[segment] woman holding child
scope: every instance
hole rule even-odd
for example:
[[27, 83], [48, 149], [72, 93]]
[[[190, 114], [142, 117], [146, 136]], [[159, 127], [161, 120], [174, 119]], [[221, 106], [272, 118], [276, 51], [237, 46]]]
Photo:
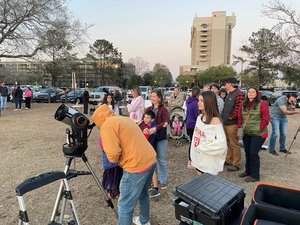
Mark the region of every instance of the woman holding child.
[[[151, 100], [152, 106], [148, 107], [145, 111], [153, 111], [155, 114], [155, 118], [156, 126], [147, 130], [142, 131], [145, 132], [149, 132], [150, 135], [156, 132], [155, 136], [157, 141], [156, 145], [158, 172], [158, 179], [161, 185], [161, 189], [167, 189], [167, 161], [166, 157], [167, 153], [167, 145], [168, 141], [167, 132], [167, 126], [169, 122], [169, 114], [168, 109], [164, 106], [162, 94], [160, 90], [153, 90], [151, 94]], [[159, 193], [157, 181], [154, 177], [153, 184], [153, 188], [151, 193], [151, 197], [159, 196]]]

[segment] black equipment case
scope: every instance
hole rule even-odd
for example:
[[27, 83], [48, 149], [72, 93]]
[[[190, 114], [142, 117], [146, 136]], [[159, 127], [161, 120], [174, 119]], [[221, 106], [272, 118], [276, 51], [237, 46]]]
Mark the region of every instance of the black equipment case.
[[251, 225], [255, 224], [260, 225], [299, 225], [300, 221], [300, 214], [295, 213], [293, 210], [283, 208], [279, 208], [275, 206], [267, 204], [266, 204], [255, 203], [250, 205], [246, 211], [240, 224], [241, 225]]
[[[260, 224], [277, 224], [300, 225], [300, 189], [279, 185], [262, 182], [257, 184], [257, 185], [254, 191], [252, 199], [252, 203], [247, 210], [240, 225], [251, 225], [255, 223], [255, 221], [263, 221], [265, 222]], [[258, 222], [255, 224], [259, 224]]]
[[252, 199], [252, 203], [257, 203], [266, 204], [270, 205], [284, 208], [292, 210], [299, 213], [300, 215], [300, 189], [274, 184], [272, 184], [264, 182], [259, 182], [261, 183], [258, 183], [254, 191]]
[[178, 198], [172, 202], [175, 207], [175, 215], [177, 219], [187, 224], [206, 225], [228, 225], [240, 214], [244, 207], [244, 202], [245, 194], [243, 188], [237, 185], [213, 175], [205, 173], [195, 179], [185, 184], [177, 186], [174, 193]]

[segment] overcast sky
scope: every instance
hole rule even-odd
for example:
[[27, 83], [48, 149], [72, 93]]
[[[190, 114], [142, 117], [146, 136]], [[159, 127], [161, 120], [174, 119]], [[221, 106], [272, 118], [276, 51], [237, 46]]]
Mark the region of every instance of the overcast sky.
[[[253, 0], [249, 1], [233, 0], [210, 0], [206, 1], [202, 0], [134, 0], [90, 0], [86, 1], [80, 0], [69, 0], [69, 5], [73, 14], [83, 22], [94, 25], [90, 29], [88, 34], [90, 38], [88, 41], [91, 45], [97, 39], [105, 39], [111, 42], [122, 52], [124, 61], [134, 57], [141, 57], [150, 64], [150, 69], [152, 69], [155, 63], [161, 63], [166, 65], [170, 70], [174, 78], [179, 74], [179, 65], [190, 65], [190, 33], [194, 16], [211, 16], [212, 11], [227, 11], [227, 15], [236, 14], [236, 25], [233, 30], [232, 49], [232, 54], [238, 54], [238, 50], [241, 45], [246, 42], [252, 32], [256, 32], [261, 28], [271, 28], [275, 21], [269, 19], [261, 15], [262, 5], [267, 3], [267, 0]], [[300, 1], [292, 0], [280, 0], [293, 8], [300, 12]]]

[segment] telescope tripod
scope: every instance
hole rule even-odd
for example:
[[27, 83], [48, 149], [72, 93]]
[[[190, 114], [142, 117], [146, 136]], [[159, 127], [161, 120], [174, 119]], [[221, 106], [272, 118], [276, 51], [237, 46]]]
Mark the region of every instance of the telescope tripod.
[[[66, 183], [66, 179], [62, 179], [64, 180], [61, 182], [60, 186], [55, 203], [52, 214], [51, 218], [51, 222], [54, 222], [55, 220], [56, 215], [58, 215], [58, 210], [61, 199], [62, 199], [62, 203], [61, 208], [59, 223], [62, 223], [64, 217], [66, 204], [67, 199], [71, 204], [72, 211], [76, 225], [80, 225], [75, 205], [72, 198], [72, 195], [67, 182]], [[116, 216], [117, 216], [117, 212], [113, 205], [112, 201], [108, 196], [94, 172], [88, 161], [88, 160], [84, 153], [81, 157], [83, 161], [86, 165], [89, 171], [93, 177], [97, 185], [105, 198], [108, 207], [112, 208]], [[64, 173], [67, 174], [71, 164], [72, 160], [75, 157], [67, 157]]]
[[295, 141], [299, 131], [300, 131], [300, 126], [299, 126], [296, 132], [290, 145], [285, 156], [286, 159], [289, 153], [290, 155], [290, 150], [294, 142]]
[[[89, 163], [87, 158], [84, 153], [80, 156], [66, 156], [66, 160], [64, 172], [50, 172], [42, 174], [36, 177], [30, 178], [21, 183], [15, 190], [16, 192], [20, 208], [19, 215], [19, 220], [18, 225], [29, 225], [29, 220], [23, 196], [26, 193], [56, 181], [61, 180], [60, 186], [57, 195], [52, 213], [50, 223], [47, 225], [63, 225], [66, 208], [67, 201], [69, 201], [74, 219], [70, 225], [80, 225], [78, 214], [76, 208], [68, 182], [68, 180], [81, 175], [92, 175], [96, 183], [103, 195], [107, 203], [107, 206], [113, 209], [114, 214], [117, 216], [117, 212], [113, 205], [112, 201], [107, 194]], [[86, 165], [89, 171], [90, 172], [80, 171], [76, 171], [70, 170], [71, 163], [73, 159], [79, 157], [81, 157], [83, 161]], [[62, 206], [59, 213], [59, 208], [60, 204]], [[59, 217], [58, 221], [55, 220]]]

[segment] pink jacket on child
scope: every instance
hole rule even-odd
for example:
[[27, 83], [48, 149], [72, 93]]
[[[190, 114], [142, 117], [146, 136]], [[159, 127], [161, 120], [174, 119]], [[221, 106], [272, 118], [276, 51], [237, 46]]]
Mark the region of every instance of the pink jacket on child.
[[145, 109], [145, 105], [144, 100], [142, 97], [143, 96], [138, 96], [135, 98], [133, 98], [131, 104], [129, 104], [127, 105], [128, 111], [130, 114], [130, 118], [136, 122], [138, 122], [142, 120]]

